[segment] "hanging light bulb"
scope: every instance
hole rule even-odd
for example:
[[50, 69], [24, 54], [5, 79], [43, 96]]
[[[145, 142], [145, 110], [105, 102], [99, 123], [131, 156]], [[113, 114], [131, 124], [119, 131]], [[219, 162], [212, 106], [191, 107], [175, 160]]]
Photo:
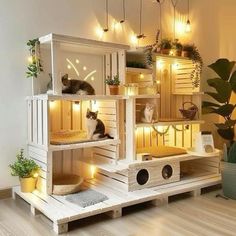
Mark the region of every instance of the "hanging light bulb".
[[125, 22], [126, 15], [125, 4], [125, 0], [123, 0], [123, 19], [121, 19], [119, 23], [121, 24]]
[[139, 35], [136, 36], [138, 40], [139, 39], [143, 39], [147, 36], [144, 35], [144, 33], [142, 33], [142, 14], [143, 2], [144, 1], [140, 0], [140, 19], [139, 17], [140, 23], [139, 21], [140, 25], [139, 26], [140, 30], [139, 31]]
[[108, 0], [106, 0], [106, 26], [103, 30], [105, 33], [109, 31], [109, 26], [108, 28], [109, 21], [108, 16], [109, 18], [108, 5]]
[[188, 1], [188, 18], [186, 24], [186, 30], [185, 30], [187, 33], [191, 32], [191, 24], [189, 18], [189, 3], [190, 5], [189, 0]]

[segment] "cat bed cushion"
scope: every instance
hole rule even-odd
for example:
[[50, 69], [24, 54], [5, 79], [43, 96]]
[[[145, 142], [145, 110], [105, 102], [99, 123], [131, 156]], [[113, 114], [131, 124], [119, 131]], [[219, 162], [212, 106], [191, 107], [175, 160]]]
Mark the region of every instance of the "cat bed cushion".
[[141, 148], [137, 150], [137, 153], [148, 153], [154, 158], [161, 158], [171, 156], [186, 154], [187, 153], [185, 149], [175, 147], [163, 146], [159, 146], [155, 147], [151, 147]]
[[94, 205], [101, 202], [108, 200], [108, 197], [105, 195], [101, 193], [91, 189], [86, 189], [88, 190], [85, 190], [75, 194], [71, 194], [65, 197], [66, 200], [79, 206], [84, 208], [89, 206]]

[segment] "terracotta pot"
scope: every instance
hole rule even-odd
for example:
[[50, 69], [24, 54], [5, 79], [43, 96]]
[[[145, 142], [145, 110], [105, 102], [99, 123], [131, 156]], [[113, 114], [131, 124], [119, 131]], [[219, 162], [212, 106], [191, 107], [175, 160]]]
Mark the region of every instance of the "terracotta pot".
[[189, 52], [187, 51], [182, 51], [182, 57], [189, 57]]
[[182, 53], [182, 50], [176, 50], [176, 56], [181, 57]]
[[34, 191], [36, 186], [36, 178], [31, 177], [29, 178], [20, 178], [21, 192], [25, 192], [25, 193]]
[[170, 50], [172, 49], [161, 49], [161, 54], [169, 55], [170, 54]]
[[110, 95], [118, 95], [119, 93], [119, 86], [117, 85], [109, 85], [110, 93]]

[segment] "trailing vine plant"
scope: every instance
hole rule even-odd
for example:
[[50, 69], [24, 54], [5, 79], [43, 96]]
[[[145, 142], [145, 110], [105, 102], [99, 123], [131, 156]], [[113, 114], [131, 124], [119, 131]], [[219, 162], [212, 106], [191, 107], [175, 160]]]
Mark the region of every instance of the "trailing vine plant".
[[30, 39], [27, 43], [28, 48], [29, 47], [30, 56], [29, 61], [29, 63], [27, 67], [28, 71], [26, 72], [27, 78], [31, 77], [33, 78], [37, 78], [41, 71], [42, 73], [43, 69], [40, 58], [40, 42], [38, 38], [35, 39], [31, 40]]

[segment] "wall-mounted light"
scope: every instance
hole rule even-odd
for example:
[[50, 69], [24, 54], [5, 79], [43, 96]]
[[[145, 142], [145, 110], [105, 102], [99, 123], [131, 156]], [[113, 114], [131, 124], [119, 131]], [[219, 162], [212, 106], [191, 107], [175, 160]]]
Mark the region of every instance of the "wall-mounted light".
[[156, 65], [157, 69], [161, 70], [162, 69], [164, 65], [163, 66], [163, 61], [161, 60], [157, 60]]
[[49, 105], [50, 109], [53, 109], [55, 107], [56, 103], [54, 100], [50, 100], [52, 101], [49, 101]]
[[191, 25], [189, 16], [190, 8], [190, 1], [188, 0], [188, 18], [186, 24], [186, 31], [187, 33], [191, 32]]
[[109, 13], [108, 4], [108, 0], [105, 0], [106, 2], [105, 6], [106, 4], [105, 8], [106, 6], [106, 27], [104, 28], [103, 29], [104, 34], [105, 33], [109, 31]]
[[73, 104], [73, 110], [78, 111], [80, 110], [80, 101], [75, 101]]

